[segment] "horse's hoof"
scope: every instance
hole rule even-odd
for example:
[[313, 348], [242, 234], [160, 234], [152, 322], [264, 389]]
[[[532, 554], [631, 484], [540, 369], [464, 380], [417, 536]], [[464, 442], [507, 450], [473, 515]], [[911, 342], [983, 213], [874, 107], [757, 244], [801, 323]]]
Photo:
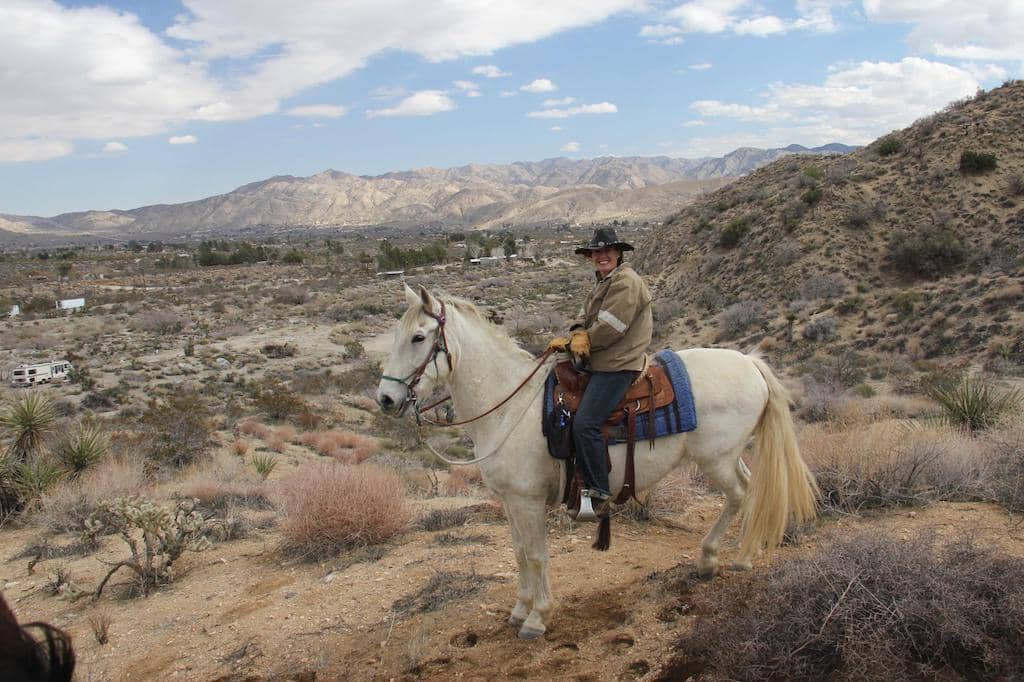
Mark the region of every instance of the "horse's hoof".
[[748, 571], [752, 570], [752, 563], [747, 561], [735, 561], [731, 566], [732, 569], [736, 571]]
[[531, 626], [523, 625], [518, 634], [518, 638], [524, 640], [531, 640], [536, 639], [544, 635], [545, 629], [543, 628], [536, 628]]
[[525, 622], [525, 618], [519, 618], [514, 615], [510, 615], [507, 622], [511, 626], [515, 628], [520, 628], [523, 624]]
[[718, 570], [716, 566], [710, 567], [701, 567], [697, 569], [697, 574], [698, 578], [705, 581], [709, 581], [713, 579], [717, 574]]

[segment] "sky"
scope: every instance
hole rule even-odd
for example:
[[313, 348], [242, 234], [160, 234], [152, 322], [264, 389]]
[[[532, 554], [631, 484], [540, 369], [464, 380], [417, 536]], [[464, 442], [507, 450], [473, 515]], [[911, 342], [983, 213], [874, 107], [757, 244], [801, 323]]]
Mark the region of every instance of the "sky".
[[3, 0], [0, 4], [0, 213], [45, 216], [76, 210], [126, 208], [199, 199], [276, 175], [308, 176], [330, 169], [366, 176], [423, 167], [606, 156], [718, 157], [740, 147], [816, 146], [834, 141], [858, 146], [928, 115], [949, 103], [1024, 76], [1024, 0], [800, 0], [785, 2], [726, 0], [198, 0], [108, 1]]

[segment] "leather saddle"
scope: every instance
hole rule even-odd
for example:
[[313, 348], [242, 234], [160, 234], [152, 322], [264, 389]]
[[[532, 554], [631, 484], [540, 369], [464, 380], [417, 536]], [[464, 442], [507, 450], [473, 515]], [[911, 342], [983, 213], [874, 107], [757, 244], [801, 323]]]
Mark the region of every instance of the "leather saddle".
[[[637, 415], [647, 415], [649, 422], [648, 433], [652, 448], [655, 431], [655, 410], [671, 404], [675, 399], [674, 388], [663, 367], [658, 364], [648, 364], [628, 390], [624, 398], [611, 413], [603, 428], [606, 443], [610, 428], [616, 427], [624, 422], [627, 451], [623, 488], [615, 499], [616, 504], [622, 504], [635, 494], [635, 465], [636, 421]], [[570, 361], [556, 363], [554, 371], [557, 382], [553, 394], [554, 402], [575, 415], [590, 378], [590, 374], [576, 370]], [[566, 487], [564, 501], [569, 508], [581, 511], [579, 492], [583, 485], [578, 469], [571, 474], [567, 471], [569, 483]], [[592, 512], [587, 520], [594, 520]], [[609, 458], [609, 472], [612, 464]]]

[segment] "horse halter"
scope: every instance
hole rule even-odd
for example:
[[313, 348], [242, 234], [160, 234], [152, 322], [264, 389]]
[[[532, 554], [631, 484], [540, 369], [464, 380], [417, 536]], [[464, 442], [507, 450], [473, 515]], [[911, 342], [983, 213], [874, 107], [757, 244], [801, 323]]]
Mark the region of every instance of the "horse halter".
[[410, 374], [403, 379], [382, 374], [382, 379], [393, 381], [403, 384], [407, 389], [407, 393], [398, 414], [401, 414], [409, 403], [415, 403], [417, 399], [415, 388], [431, 362], [436, 362], [437, 355], [443, 352], [446, 356], [449, 372], [453, 371], [453, 364], [445, 333], [446, 316], [445, 311], [445, 305], [443, 301], [439, 301], [440, 307], [440, 313], [436, 315], [425, 307], [423, 312], [438, 323], [435, 333], [434, 341], [431, 351], [420, 365]]

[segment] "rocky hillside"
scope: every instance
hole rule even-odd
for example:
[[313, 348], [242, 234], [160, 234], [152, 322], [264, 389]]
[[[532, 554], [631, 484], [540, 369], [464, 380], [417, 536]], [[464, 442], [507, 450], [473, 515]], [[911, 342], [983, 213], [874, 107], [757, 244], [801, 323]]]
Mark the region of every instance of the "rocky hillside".
[[[110, 236], [168, 236], [220, 234], [256, 227], [411, 225], [440, 222], [463, 227], [489, 227], [505, 223], [520, 225], [573, 221], [586, 222], [616, 218], [660, 220], [701, 191], [723, 185], [722, 179], [739, 176], [782, 156], [815, 151], [795, 145], [779, 150], [739, 149], [721, 158], [692, 160], [663, 157], [607, 157], [578, 161], [562, 158], [502, 165], [471, 165], [448, 169], [427, 168], [374, 176], [358, 176], [331, 170], [308, 177], [280, 176], [246, 185], [229, 193], [182, 204], [148, 206], [130, 210], [70, 212], [49, 219], [4, 215], [0, 230], [15, 234], [88, 234]], [[843, 151], [851, 148], [832, 144], [817, 151]]]
[[790, 155], [700, 199], [651, 232], [637, 260], [655, 282], [664, 319], [681, 318], [674, 331], [681, 345], [728, 343], [745, 347], [762, 339], [801, 356], [861, 349], [901, 352], [911, 357], [956, 356], [983, 361], [1010, 360], [1024, 364], [1024, 268], [1024, 81], [1016, 81], [947, 108], [849, 155], [814, 158]]

